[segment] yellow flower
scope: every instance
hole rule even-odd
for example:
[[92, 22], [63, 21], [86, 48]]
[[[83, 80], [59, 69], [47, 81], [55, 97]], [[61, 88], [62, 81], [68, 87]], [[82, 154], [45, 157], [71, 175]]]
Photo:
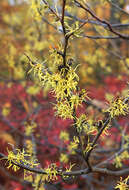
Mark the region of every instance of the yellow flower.
[[34, 131], [37, 125], [37, 124], [33, 122], [30, 126], [30, 124], [26, 124], [25, 130], [25, 134], [26, 136], [30, 136]]
[[24, 169], [24, 180], [25, 180], [29, 182], [33, 182], [33, 173], [29, 171]]
[[16, 153], [15, 155], [13, 151], [9, 151], [7, 148], [8, 156], [8, 160], [9, 166], [7, 168], [13, 167], [11, 168], [15, 171], [16, 171], [20, 169], [20, 167], [19, 167], [14, 164], [13, 165], [13, 161], [15, 163], [26, 163], [25, 156], [29, 156], [29, 155], [25, 153], [24, 148], [21, 152], [19, 149], [14, 150], [16, 151]]
[[82, 99], [77, 95], [72, 95], [70, 99], [71, 107], [73, 110], [74, 106], [76, 108], [80, 105], [82, 104]]
[[65, 131], [61, 131], [60, 135], [60, 139], [66, 141], [70, 140], [69, 139], [69, 134]]
[[33, 146], [32, 141], [28, 139], [28, 140], [25, 141], [26, 145], [26, 151], [29, 155], [33, 155]]
[[33, 167], [38, 165], [37, 160], [33, 159], [32, 159], [31, 155], [26, 153], [24, 149], [22, 151], [19, 149], [15, 149], [15, 154], [14, 152], [7, 149], [8, 155], [8, 160], [9, 166], [7, 168], [13, 167], [11, 168], [15, 171], [16, 171], [21, 168], [19, 168], [19, 167], [15, 165], [15, 163], [27, 165], [33, 168]]
[[16, 155], [11, 151], [7, 150], [8, 152], [8, 162], [9, 164], [7, 168], [9, 169], [11, 166], [13, 170], [16, 171], [20, 169], [20, 167], [16, 166], [11, 162], [14, 162], [16, 159]]
[[114, 162], [114, 163], [117, 169], [118, 168], [122, 167], [122, 161], [127, 160], [129, 159], [129, 155], [128, 151], [125, 151], [120, 154], [121, 155], [116, 155]]
[[87, 120], [87, 122], [83, 125], [84, 131], [87, 135], [92, 134], [95, 132], [97, 132], [97, 128], [94, 124], [94, 121], [90, 119], [91, 120]]
[[119, 187], [119, 190], [129, 190], [129, 185], [127, 185], [127, 181], [129, 180], [129, 176], [124, 180], [123, 181], [121, 176], [120, 179], [120, 180], [116, 186], [115, 189], [118, 189]]
[[33, 86], [31, 86], [27, 88], [27, 93], [31, 95], [35, 95], [39, 93], [40, 89], [40, 87], [35, 85]]
[[67, 154], [65, 154], [61, 153], [60, 158], [60, 162], [67, 163], [68, 162], [68, 158]]
[[44, 169], [47, 174], [45, 175], [43, 175], [44, 180], [43, 178], [44, 182], [45, 180], [49, 182], [51, 180], [56, 180], [57, 178], [58, 173], [57, 169], [56, 164], [52, 163], [54, 164], [52, 164], [46, 168]]
[[68, 146], [68, 150], [71, 151], [78, 148], [79, 142], [79, 140], [77, 136], [74, 136], [73, 139], [72, 143], [71, 141], [70, 144]]
[[[90, 140], [88, 136], [88, 140], [87, 145], [84, 151], [84, 155], [85, 154], [90, 151], [93, 147], [92, 148], [92, 143], [90, 143]], [[96, 146], [95, 144], [94, 147]]]
[[34, 190], [38, 190], [36, 189], [41, 190], [45, 190], [43, 186], [44, 182], [44, 176], [46, 175], [40, 174], [36, 174], [34, 181], [32, 185], [34, 188]]
[[4, 105], [2, 109], [2, 115], [5, 117], [9, 115], [11, 110], [10, 107], [11, 107], [9, 103], [8, 103]]
[[[66, 172], [71, 172], [72, 169], [75, 164], [71, 164], [70, 162], [69, 169], [67, 166], [66, 168]], [[69, 177], [70, 176], [64, 175], [63, 176], [64, 179]]]
[[56, 111], [57, 109], [56, 114], [57, 115], [64, 119], [69, 119], [67, 118], [72, 119], [73, 119], [73, 110], [72, 110], [68, 101], [63, 101], [65, 102], [57, 102], [57, 106], [56, 104], [55, 107]]
[[88, 74], [92, 74], [94, 70], [93, 69], [92, 67], [88, 67], [86, 71]]
[[71, 172], [71, 170], [73, 167], [74, 165], [75, 167], [75, 164], [71, 164], [71, 162], [69, 167], [70, 168], [66, 167], [66, 172]]
[[121, 168], [122, 166], [122, 161], [120, 156], [116, 156], [114, 162], [114, 163], [116, 167], [117, 168]]
[[125, 103], [121, 100], [123, 99], [118, 99], [116, 100], [111, 102], [110, 107], [106, 110], [105, 111], [105, 112], [109, 112], [112, 119], [114, 116], [125, 115], [129, 113], [129, 108], [128, 104]]
[[87, 118], [85, 114], [83, 114], [78, 118], [76, 118], [76, 124], [78, 132], [80, 132], [84, 131], [87, 135], [92, 134], [92, 133], [97, 131], [96, 125], [95, 127], [93, 121], [94, 120], [87, 120]]
[[88, 143], [88, 144], [85, 149], [84, 151], [84, 155], [85, 154], [91, 150], [92, 149], [92, 145], [91, 147], [92, 143]]
[[38, 21], [39, 20], [41, 20], [41, 16], [39, 12], [38, 11], [40, 8], [40, 1], [38, 0], [39, 1], [32, 0], [30, 9], [33, 11], [34, 18]]
[[81, 132], [83, 129], [83, 125], [86, 121], [87, 119], [85, 114], [80, 114], [82, 115], [78, 118], [76, 118], [76, 123], [78, 132]]
[[57, 99], [57, 100], [61, 99], [62, 101], [65, 97], [66, 98], [70, 96], [71, 98], [71, 93], [75, 91], [77, 86], [78, 82], [79, 79], [77, 75], [73, 69], [69, 67], [69, 70], [68, 68], [67, 73], [65, 77], [62, 76], [62, 72], [60, 73], [53, 74], [50, 78], [50, 80], [49, 81], [53, 89], [53, 93], [54, 92]]

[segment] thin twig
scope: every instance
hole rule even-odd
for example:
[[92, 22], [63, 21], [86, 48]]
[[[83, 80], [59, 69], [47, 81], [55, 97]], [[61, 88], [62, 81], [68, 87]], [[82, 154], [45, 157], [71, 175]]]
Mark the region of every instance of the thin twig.
[[115, 8], [128, 16], [129, 16], [129, 13], [127, 12], [123, 9], [114, 3], [112, 1], [108, 0], [109, 3], [115, 7]]
[[[129, 168], [118, 171], [115, 171], [109, 170], [105, 168], [100, 168], [94, 167], [93, 166], [92, 171], [88, 169], [79, 170], [68, 172], [63, 171], [59, 171], [57, 175], [62, 176], [66, 175], [67, 176], [76, 176], [85, 174], [94, 173], [99, 173], [115, 176], [129, 175]], [[14, 161], [11, 161], [11, 163], [23, 169], [39, 174], [44, 174], [44, 175], [48, 173], [42, 169], [32, 168], [23, 164], [18, 163]], [[1, 153], [0, 154], [0, 158], [7, 160], [8, 160], [8, 157]]]
[[92, 11], [88, 8], [86, 7], [82, 4], [76, 0], [74, 0], [75, 4], [76, 2], [78, 6], [83, 9], [87, 12], [94, 18], [101, 23], [106, 24], [110, 32], [111, 32], [123, 39], [128, 40], [129, 40], [129, 36], [122, 34], [114, 30], [109, 22], [105, 20], [101, 19], [96, 15], [94, 15], [96, 14], [92, 12], [94, 11]]
[[47, 6], [52, 13], [56, 16], [59, 21], [60, 19], [59, 15], [57, 15], [56, 11], [52, 8], [51, 8], [49, 4], [46, 0], [42, 0], [42, 1], [46, 6], [47, 4]]

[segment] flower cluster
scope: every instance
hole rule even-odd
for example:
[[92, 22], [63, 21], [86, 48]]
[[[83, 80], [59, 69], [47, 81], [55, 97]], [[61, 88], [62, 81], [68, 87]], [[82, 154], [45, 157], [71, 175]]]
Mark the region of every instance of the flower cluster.
[[55, 106], [56, 111], [56, 115], [60, 116], [61, 118], [65, 119], [70, 118], [68, 119], [73, 119], [73, 112], [74, 108], [78, 108], [79, 104], [80, 106], [87, 96], [86, 91], [83, 89], [80, 93], [79, 95], [77, 92], [77, 87], [79, 80], [79, 78], [75, 71], [76, 71], [76, 68], [74, 69], [69, 65], [66, 66], [60, 65], [57, 71], [57, 72], [52, 73], [46, 69], [44, 64], [46, 62], [42, 63], [35, 63], [35, 64], [31, 62], [30, 64], [32, 68], [31, 69], [29, 72], [34, 71], [34, 75], [37, 75], [42, 85], [43, 86], [47, 84], [50, 86], [51, 86], [52, 91], [56, 97], [57, 103]]
[[57, 178], [58, 172], [57, 167], [55, 163], [53, 163], [46, 168], [43, 170], [47, 173], [43, 176], [44, 180], [43, 178], [44, 181], [48, 181], [48, 182], [52, 180], [56, 180]]
[[125, 150], [124, 152], [119, 155], [116, 156], [114, 162], [115, 166], [118, 168], [122, 167], [122, 163], [124, 160], [128, 160], [129, 159], [129, 155], [128, 151]]
[[121, 176], [120, 180], [116, 186], [115, 189], [124, 190], [128, 190], [129, 189], [129, 185], [127, 183], [129, 179], [129, 176], [124, 180], [123, 181]]
[[111, 102], [110, 107], [105, 111], [108, 112], [109, 112], [111, 117], [112, 118], [116, 116], [123, 115], [125, 115], [129, 113], [129, 108], [128, 104], [124, 103], [124, 101], [123, 100], [119, 98], [120, 99], [116, 99], [116, 100]]
[[54, 108], [56, 111], [56, 115], [60, 116], [61, 118], [65, 119], [70, 118], [68, 119], [73, 119], [73, 110], [70, 105], [70, 103], [66, 100], [63, 102], [57, 102], [57, 103]]
[[76, 136], [74, 136], [73, 139], [73, 141], [71, 141], [68, 147], [68, 150], [73, 154], [76, 152], [74, 150], [78, 148], [79, 142], [79, 138]]
[[11, 168], [15, 171], [16, 171], [20, 169], [20, 167], [16, 165], [19, 164], [27, 165], [29, 166], [33, 168], [33, 167], [38, 165], [38, 162], [37, 164], [36, 160], [32, 162], [32, 160], [30, 163], [30, 156], [32, 155], [27, 154], [23, 148], [22, 152], [20, 149], [16, 149], [15, 152], [15, 154], [13, 151], [7, 150], [8, 152], [8, 160], [9, 166], [7, 168], [13, 167]]
[[90, 134], [94, 134], [92, 133], [97, 132], [97, 127], [94, 125], [93, 120], [88, 120], [85, 114], [83, 114], [78, 118], [76, 118], [76, 124], [77, 130], [79, 133], [83, 131], [84, 132], [88, 135]]
[[[46, 181], [48, 182], [50, 181], [57, 180], [57, 177], [58, 173], [56, 164], [52, 163], [54, 164], [49, 165], [48, 167], [44, 169], [44, 172], [46, 172], [46, 174], [36, 174], [32, 172], [28, 171], [25, 170], [24, 175], [24, 180], [28, 181], [29, 182], [33, 183], [32, 186], [33, 186], [35, 190], [40, 189], [38, 190], [44, 189], [43, 186]], [[34, 177], [34, 181], [33, 179]]]

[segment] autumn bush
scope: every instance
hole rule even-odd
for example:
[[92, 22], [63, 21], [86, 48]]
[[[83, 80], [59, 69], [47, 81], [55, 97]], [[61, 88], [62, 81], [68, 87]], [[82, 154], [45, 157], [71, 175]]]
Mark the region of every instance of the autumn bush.
[[113, 189], [124, 190], [129, 190], [129, 124], [128, 120], [129, 108], [129, 92], [128, 88], [129, 70], [129, 4], [128, 0], [123, 0], [119, 1], [113, 0], [36, 0], [1, 0], [0, 5], [0, 106], [0, 189], [15, 190], [29, 190], [33, 189], [38, 190], [63, 190], [67, 189], [76, 190], [109, 190]]

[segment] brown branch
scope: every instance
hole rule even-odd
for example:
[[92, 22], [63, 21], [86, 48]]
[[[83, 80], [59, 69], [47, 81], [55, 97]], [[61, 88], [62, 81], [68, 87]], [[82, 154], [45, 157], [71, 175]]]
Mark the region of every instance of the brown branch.
[[114, 28], [124, 28], [125, 30], [125, 27], [129, 27], [129, 23], [121, 24], [123, 23], [118, 23], [116, 24], [115, 24], [110, 25]]
[[[85, 19], [78, 18], [77, 16], [73, 15], [66, 11], [65, 14], [67, 17], [73, 18], [73, 20], [78, 21], [84, 23], [85, 21]], [[114, 28], [120, 28], [123, 29], [121, 28], [126, 29], [124, 28], [129, 27], [129, 23], [121, 24], [123, 23], [118, 23], [116, 24], [112, 24], [110, 25]], [[107, 25], [97, 21], [93, 20], [89, 20], [88, 23], [102, 26], [106, 28], [107, 26]]]
[[62, 16], [61, 23], [63, 31], [64, 39], [64, 48], [62, 58], [63, 56], [63, 65], [66, 66], [66, 55], [68, 43], [69, 38], [66, 36], [66, 30], [64, 22], [65, 8], [66, 4], [66, 0], [63, 0], [62, 11]]
[[109, 170], [105, 168], [93, 168], [93, 173], [99, 173], [113, 176], [118, 176], [129, 175], [129, 168], [118, 171], [115, 171]]
[[69, 39], [66, 35], [65, 37], [65, 42], [63, 54], [63, 65], [66, 66], [66, 54], [68, 45], [68, 41]]
[[91, 166], [88, 160], [85, 159], [85, 156], [83, 150], [83, 146], [81, 138], [79, 132], [77, 130], [77, 126], [76, 121], [77, 123], [76, 118], [77, 118], [76, 115], [75, 108], [73, 111], [74, 123], [74, 125], [78, 139], [79, 139], [80, 150], [79, 155], [81, 155], [81, 156], [87, 165], [90, 172], [91, 170]]
[[129, 167], [128, 169], [124, 169], [119, 171], [114, 171], [103, 168], [98, 168], [94, 167], [93, 166], [92, 171], [90, 171], [87, 169], [75, 171], [69, 172], [63, 172], [63, 175], [72, 176], [77, 176], [85, 174], [94, 173], [98, 173], [114, 176], [118, 176], [129, 175]]
[[[87, 153], [85, 157], [86, 162], [90, 164], [89, 161], [92, 150], [93, 152], [94, 146], [95, 146], [97, 141], [101, 135], [104, 130], [111, 120], [110, 117], [108, 117], [103, 125], [94, 139], [92, 144], [91, 147], [91, 148]], [[91, 169], [91, 168], [90, 167], [90, 169]]]
[[85, 37], [91, 39], [119, 39], [121, 37], [117, 36], [93, 36], [85, 35], [81, 37]]
[[[72, 171], [71, 172], [59, 171], [58, 174], [60, 176], [77, 176], [85, 174], [94, 173], [99, 173], [109, 175], [116, 176], [129, 175], [129, 167], [128, 169], [124, 169], [119, 171], [114, 171], [103, 168], [101, 168], [93, 167], [92, 170], [87, 169]], [[18, 163], [13, 161], [11, 161], [11, 163], [23, 169], [36, 173], [41, 174], [45, 174], [43, 175], [48, 174], [42, 169], [32, 168], [23, 164]], [[1, 153], [0, 154], [0, 160], [1, 158], [7, 160], [8, 160], [8, 157]]]
[[[45, 174], [47, 173], [43, 170], [38, 169], [36, 168], [32, 168], [26, 165], [20, 163], [14, 162], [16, 161], [11, 161], [11, 163], [23, 169], [27, 169], [26, 170], [40, 174]], [[2, 158], [4, 160], [8, 160], [8, 157], [5, 155], [1, 153], [0, 154], [0, 160]]]
[[42, 1], [49, 9], [57, 18], [59, 20], [61, 20], [60, 17], [59, 17], [54, 9], [52, 9], [48, 3], [48, 2], [45, 1], [47, 0], [42, 0]]
[[128, 16], [129, 16], [129, 13], [127, 12], [123, 9], [114, 3], [112, 1], [108, 0], [109, 3], [115, 7], [115, 8]]
[[64, 36], [66, 34], [66, 30], [64, 24], [64, 20], [65, 12], [66, 0], [63, 0], [62, 11], [62, 15], [61, 22], [63, 30]]
[[123, 148], [121, 149], [117, 152], [115, 153], [111, 156], [105, 160], [95, 166], [97, 168], [108, 163], [108, 162], [112, 160], [117, 156], [118, 156], [126, 150], [128, 150], [128, 148]]
[[111, 32], [123, 39], [129, 40], [129, 36], [122, 34], [114, 30], [109, 22], [105, 20], [101, 19], [96, 15], [92, 12], [94, 11], [92, 11], [88, 8], [86, 7], [82, 4], [76, 0], [73, 1], [79, 6], [79, 7], [83, 9], [87, 12], [94, 18], [101, 23], [106, 24], [110, 32]]
[[[124, 24], [120, 23], [116, 23], [118, 24], [111, 24], [111, 27], [114, 28], [124, 29], [129, 27], [129, 23]], [[72, 15], [66, 11], [65, 14], [65, 16], [72, 18], [74, 19], [72, 20], [79, 21], [81, 23], [85, 23], [85, 19], [81, 19], [73, 15]], [[102, 26], [105, 28], [107, 28], [107, 25], [94, 20], [88, 20], [88, 23], [91, 24]], [[42, 17], [42, 20], [53, 27], [54, 29], [58, 30], [58, 28], [52, 24], [44, 17]], [[39, 14], [42, 16], [41, 12], [39, 10]], [[62, 34], [63, 31], [60, 29], [59, 30]]]
[[[88, 19], [83, 23], [82, 23], [76, 31], [80, 30], [85, 24], [87, 24], [89, 19]], [[72, 32], [68, 35], [66, 34], [69, 39], [73, 34], [74, 36], [75, 31]]]
[[[60, 21], [62, 26], [64, 37], [64, 49], [62, 54], [61, 55], [63, 58], [63, 65], [66, 66], [66, 56], [68, 44], [69, 39], [73, 34], [74, 36], [74, 32], [73, 32], [68, 35], [67, 35], [65, 26], [64, 21], [65, 12], [66, 0], [63, 0], [62, 9], [62, 17]], [[85, 22], [81, 24], [78, 30], [84, 26], [87, 22], [86, 20]]]

